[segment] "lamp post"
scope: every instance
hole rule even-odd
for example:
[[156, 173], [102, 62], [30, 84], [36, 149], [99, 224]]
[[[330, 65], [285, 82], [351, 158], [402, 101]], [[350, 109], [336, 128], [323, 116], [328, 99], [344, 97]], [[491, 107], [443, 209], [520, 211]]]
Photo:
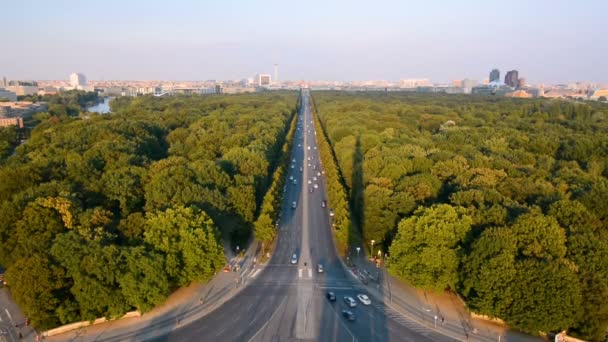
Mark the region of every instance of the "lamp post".
[[375, 241], [376, 240], [371, 240], [371, 251], [370, 255], [373, 256], [373, 248]]

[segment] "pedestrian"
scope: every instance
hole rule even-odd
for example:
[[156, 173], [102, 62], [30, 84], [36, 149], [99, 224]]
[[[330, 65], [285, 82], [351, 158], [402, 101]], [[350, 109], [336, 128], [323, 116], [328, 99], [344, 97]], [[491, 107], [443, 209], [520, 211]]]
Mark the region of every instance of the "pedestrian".
[[444, 320], [445, 320], [443, 316], [441, 316], [441, 323], [444, 324]]
[[21, 340], [23, 337], [22, 332], [19, 332], [18, 334], [18, 338]]

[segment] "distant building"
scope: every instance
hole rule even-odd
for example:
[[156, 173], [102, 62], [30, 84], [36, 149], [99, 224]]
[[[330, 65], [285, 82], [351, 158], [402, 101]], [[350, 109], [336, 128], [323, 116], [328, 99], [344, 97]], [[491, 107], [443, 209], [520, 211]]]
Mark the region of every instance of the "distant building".
[[29, 117], [38, 112], [46, 111], [48, 107], [46, 102], [38, 102], [34, 103], [25, 101], [21, 101], [17, 102], [0, 102], [0, 118], [23, 117]]
[[85, 75], [80, 73], [71, 73], [69, 79], [70, 77], [70, 84], [73, 89], [83, 90], [85, 89], [87, 84]]
[[526, 79], [524, 78], [519, 78], [518, 81], [518, 87], [516, 88], [522, 89], [526, 87]]
[[17, 101], [17, 96], [15, 92], [9, 91], [5, 89], [1, 88], [0, 89], [0, 99], [7, 99], [7, 100], [12, 102]]
[[533, 95], [523, 90], [516, 90], [516, 91], [509, 93], [505, 94], [506, 97], [521, 98], [532, 98], [533, 96]]
[[472, 88], [476, 86], [478, 84], [477, 80], [467, 79], [465, 79], [461, 81], [461, 88], [463, 89], [463, 93], [469, 94], [472, 92]]
[[268, 74], [260, 74], [256, 75], [256, 84], [261, 87], [266, 87], [271, 85], [271, 76]]
[[23, 119], [21, 117], [9, 118], [4, 118], [0, 117], [0, 127], [17, 126], [20, 128], [22, 128], [24, 127], [23, 123]]
[[7, 90], [13, 91], [17, 96], [32, 95], [37, 94], [38, 90], [38, 83], [33, 81], [9, 81], [8, 83]]
[[510, 72], [509, 70], [505, 76], [505, 84], [513, 88], [517, 88], [519, 83], [518, 82], [518, 71], [516, 70], [511, 70]]
[[600, 90], [596, 90], [591, 94], [590, 98], [596, 100], [598, 100], [603, 97], [607, 99], [608, 99], [608, 89], [598, 89]]
[[401, 79], [399, 82], [399, 87], [402, 88], [411, 88], [426, 87], [430, 86], [430, 82], [429, 79], [423, 78], [425, 79]]
[[489, 81], [490, 83], [495, 82], [499, 82], [500, 80], [500, 71], [497, 69], [493, 69], [490, 73], [489, 77]]
[[7, 80], [5, 76], [3, 76], [2, 83], [2, 87], [5, 88], [9, 85], [8, 84]]

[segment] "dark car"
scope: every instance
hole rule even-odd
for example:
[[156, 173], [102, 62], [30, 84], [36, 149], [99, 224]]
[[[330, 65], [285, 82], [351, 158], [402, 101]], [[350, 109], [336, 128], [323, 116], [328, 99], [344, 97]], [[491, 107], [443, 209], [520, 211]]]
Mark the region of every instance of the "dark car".
[[329, 301], [334, 302], [336, 301], [336, 298], [335, 293], [331, 291], [326, 293], [326, 296]]
[[323, 200], [321, 204], [322, 208], [325, 208], [327, 205], [327, 201], [325, 200]]
[[345, 318], [349, 321], [355, 321], [356, 317], [354, 313], [352, 311], [344, 309], [343, 311], [342, 309], [342, 314], [344, 318]]

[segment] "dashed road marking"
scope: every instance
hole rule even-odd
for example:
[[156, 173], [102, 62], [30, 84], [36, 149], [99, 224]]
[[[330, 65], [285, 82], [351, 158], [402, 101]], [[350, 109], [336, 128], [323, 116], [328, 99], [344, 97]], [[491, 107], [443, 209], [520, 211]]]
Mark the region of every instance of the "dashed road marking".
[[5, 308], [5, 312], [7, 313], [7, 317], [8, 316], [10, 321], [12, 321], [12, 317], [9, 311], [7, 311], [9, 310]]
[[309, 268], [308, 270], [308, 274], [309, 278], [312, 278], [312, 269]]
[[257, 276], [261, 270], [262, 269], [258, 269], [249, 277], [253, 278]]
[[304, 271], [300, 268], [299, 270], [298, 268], [298, 277], [301, 278], [302, 278], [302, 271]]

